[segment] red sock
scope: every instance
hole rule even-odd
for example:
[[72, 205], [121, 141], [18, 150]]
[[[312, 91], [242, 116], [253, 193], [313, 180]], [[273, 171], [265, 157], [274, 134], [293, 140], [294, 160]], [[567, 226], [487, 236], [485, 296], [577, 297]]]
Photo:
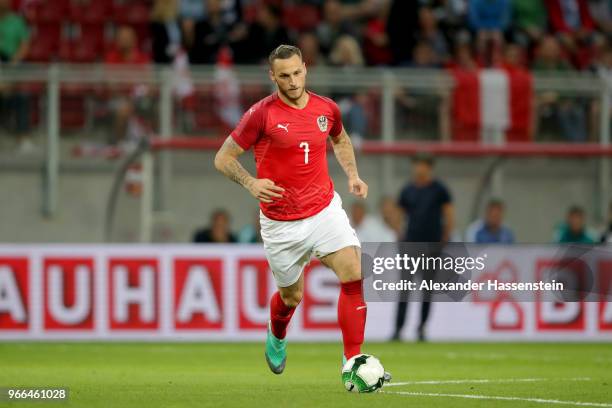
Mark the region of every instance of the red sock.
[[338, 304], [338, 321], [342, 332], [344, 348], [344, 356], [348, 359], [361, 352], [361, 344], [363, 343], [367, 310], [366, 304], [363, 299], [362, 288], [362, 280], [344, 283], [341, 283], [341, 289]]
[[277, 291], [272, 297], [270, 302], [271, 330], [275, 337], [279, 339], [284, 339], [286, 335], [286, 329], [296, 308], [286, 306], [282, 300], [279, 292]]

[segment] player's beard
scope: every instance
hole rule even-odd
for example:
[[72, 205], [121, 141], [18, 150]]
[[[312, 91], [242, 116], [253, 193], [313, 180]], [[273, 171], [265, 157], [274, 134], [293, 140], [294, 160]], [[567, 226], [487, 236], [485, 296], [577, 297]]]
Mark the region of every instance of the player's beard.
[[296, 101], [300, 99], [303, 96], [305, 88], [304, 87], [296, 88], [292, 93], [288, 93], [292, 91], [291, 89], [284, 90], [279, 87], [279, 90], [282, 94], [284, 96], [288, 99], [292, 101]]

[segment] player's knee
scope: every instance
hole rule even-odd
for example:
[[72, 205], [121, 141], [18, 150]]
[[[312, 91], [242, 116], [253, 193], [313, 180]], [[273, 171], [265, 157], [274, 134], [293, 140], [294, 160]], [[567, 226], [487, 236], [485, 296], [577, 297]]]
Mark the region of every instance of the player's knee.
[[340, 283], [344, 283], [361, 280], [362, 278], [361, 269], [361, 265], [358, 263], [351, 264], [347, 265], [339, 275]]
[[298, 306], [301, 301], [303, 296], [303, 292], [300, 290], [296, 291], [292, 291], [289, 293], [281, 293], [281, 298], [286, 306], [291, 307], [293, 308]]
[[361, 265], [358, 259], [350, 259], [343, 265], [339, 274], [340, 282], [344, 283], [359, 280], [361, 280]]

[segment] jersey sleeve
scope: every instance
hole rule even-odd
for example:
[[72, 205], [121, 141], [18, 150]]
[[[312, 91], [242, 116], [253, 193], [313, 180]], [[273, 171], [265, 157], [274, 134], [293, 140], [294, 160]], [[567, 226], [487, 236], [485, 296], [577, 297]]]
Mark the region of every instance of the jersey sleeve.
[[264, 109], [260, 106], [255, 105], [245, 112], [239, 123], [230, 135], [234, 140], [242, 149], [247, 150], [251, 148], [259, 139], [263, 133], [264, 125]]
[[333, 126], [330, 131], [330, 135], [333, 139], [340, 135], [341, 132], [343, 127], [342, 118], [340, 110], [337, 104], [333, 101], [330, 103], [332, 111], [334, 123]]

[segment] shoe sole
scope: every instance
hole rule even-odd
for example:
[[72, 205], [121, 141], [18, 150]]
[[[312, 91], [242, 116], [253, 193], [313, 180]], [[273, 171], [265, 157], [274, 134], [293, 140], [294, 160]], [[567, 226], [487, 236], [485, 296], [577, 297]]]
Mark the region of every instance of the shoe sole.
[[274, 365], [269, 358], [267, 354], [268, 353], [264, 353], [266, 358], [267, 363], [271, 371], [275, 374], [280, 374], [284, 371], [286, 363], [286, 357], [284, 358], [279, 366], [274, 366]]

